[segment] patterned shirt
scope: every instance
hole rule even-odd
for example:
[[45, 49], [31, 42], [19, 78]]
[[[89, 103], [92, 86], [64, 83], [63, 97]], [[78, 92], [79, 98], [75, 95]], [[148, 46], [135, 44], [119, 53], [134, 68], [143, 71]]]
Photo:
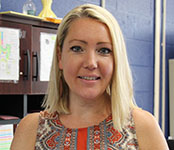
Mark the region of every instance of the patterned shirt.
[[56, 112], [52, 114], [48, 114], [47, 112], [42, 112], [40, 113], [39, 122], [39, 126], [38, 126], [36, 142], [35, 149], [38, 150], [137, 150], [138, 148], [138, 144], [135, 129], [133, 118], [131, 114], [126, 123], [122, 131], [120, 132], [114, 129], [112, 119], [112, 115], [108, 116], [105, 120], [101, 122], [97, 125], [91, 126], [87, 128], [83, 128], [75, 129], [67, 128], [60, 122], [58, 113]]

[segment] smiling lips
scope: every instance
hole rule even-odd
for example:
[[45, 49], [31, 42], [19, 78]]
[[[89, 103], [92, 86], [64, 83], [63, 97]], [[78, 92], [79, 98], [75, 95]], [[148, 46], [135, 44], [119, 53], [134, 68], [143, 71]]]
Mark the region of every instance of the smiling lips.
[[88, 76], [78, 76], [78, 78], [86, 80], [99, 80], [100, 78], [101, 77]]

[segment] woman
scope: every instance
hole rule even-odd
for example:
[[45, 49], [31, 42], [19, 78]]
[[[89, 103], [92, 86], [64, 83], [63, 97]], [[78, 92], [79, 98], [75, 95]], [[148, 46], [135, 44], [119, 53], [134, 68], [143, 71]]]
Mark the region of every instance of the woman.
[[165, 139], [156, 121], [152, 115], [147, 112], [142, 110], [137, 107], [134, 101], [132, 78], [130, 69], [127, 58], [126, 49], [122, 33], [118, 24], [112, 15], [106, 10], [98, 6], [87, 4], [78, 7], [69, 12], [64, 18], [59, 26], [58, 31], [49, 85], [48, 90], [48, 94], [44, 101], [45, 111], [28, 115], [21, 121], [16, 131], [14, 139], [11, 148], [13, 150], [52, 149], [56, 150], [71, 149], [85, 150], [86, 149], [100, 149], [115, 150], [120, 149], [167, 150], [168, 148]]

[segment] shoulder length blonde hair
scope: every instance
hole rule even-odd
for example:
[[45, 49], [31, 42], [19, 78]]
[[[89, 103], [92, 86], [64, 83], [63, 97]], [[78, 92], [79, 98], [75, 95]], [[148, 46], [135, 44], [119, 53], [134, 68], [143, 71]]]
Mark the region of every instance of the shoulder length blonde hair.
[[127, 57], [126, 48], [122, 32], [115, 18], [105, 9], [99, 6], [94, 5], [90, 4], [85, 4], [71, 10], [63, 19], [61, 23], [58, 28], [57, 38], [54, 51], [53, 58], [52, 66], [50, 74], [50, 81], [48, 86], [48, 90], [43, 105], [48, 112], [52, 112], [56, 111], [61, 114], [62, 113], [67, 114], [69, 113], [68, 104], [68, 94], [69, 92], [68, 87], [62, 76], [62, 72], [59, 68], [58, 56], [61, 53], [64, 41], [68, 33], [68, 30], [74, 20], [79, 18], [88, 17], [96, 20], [105, 24], [109, 29], [112, 40], [113, 47], [114, 63], [114, 71], [112, 79], [111, 85], [109, 85], [109, 94], [111, 98], [111, 103], [113, 122], [115, 129], [122, 130], [123, 125], [129, 114], [131, 108], [135, 107], [133, 92], [133, 85], [132, 76], [130, 68]]

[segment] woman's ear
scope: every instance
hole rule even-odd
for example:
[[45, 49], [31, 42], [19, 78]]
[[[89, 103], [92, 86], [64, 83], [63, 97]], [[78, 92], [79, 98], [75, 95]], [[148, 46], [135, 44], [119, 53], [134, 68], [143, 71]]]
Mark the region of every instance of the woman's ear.
[[62, 64], [61, 53], [60, 46], [57, 46], [57, 53], [58, 59], [59, 69], [62, 70], [63, 69]]

